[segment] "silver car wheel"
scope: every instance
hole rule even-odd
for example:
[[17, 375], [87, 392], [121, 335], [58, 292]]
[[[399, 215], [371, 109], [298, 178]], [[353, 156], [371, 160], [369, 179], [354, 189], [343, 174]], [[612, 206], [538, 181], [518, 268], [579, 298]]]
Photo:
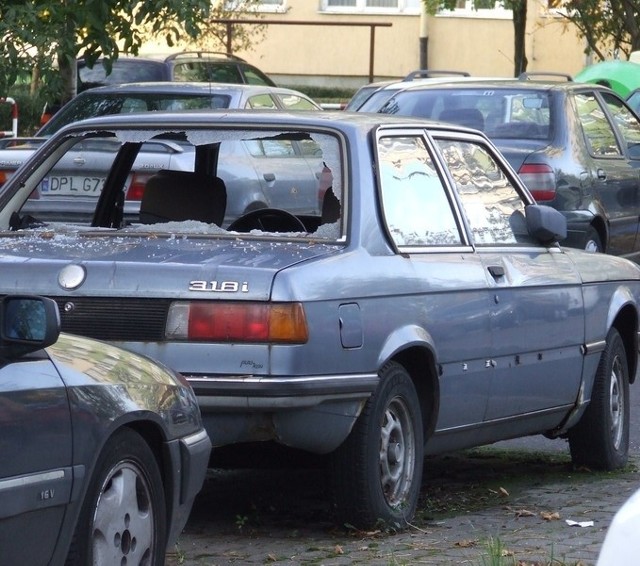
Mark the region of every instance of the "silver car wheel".
[[101, 451], [90, 479], [67, 558], [66, 566], [163, 566], [165, 561], [167, 518], [162, 476], [158, 462], [151, 447], [141, 435], [129, 428], [122, 428], [107, 440]]
[[595, 253], [600, 253], [604, 252], [603, 244], [600, 236], [596, 229], [592, 227], [589, 227], [586, 233], [584, 249], [588, 252]]
[[629, 368], [627, 362], [627, 354], [621, 334], [614, 326], [608, 331], [605, 348], [602, 353], [593, 384], [589, 404], [582, 415], [580, 421], [568, 431], [569, 444], [574, 465], [593, 469], [610, 470], [619, 469], [628, 462], [630, 417], [629, 406]]
[[395, 397], [390, 402], [385, 412], [381, 430], [380, 457], [380, 481], [384, 495], [389, 505], [393, 507], [406, 500], [412, 484], [416, 459], [415, 438], [409, 412], [401, 397]]
[[93, 547], [93, 561], [95, 565], [130, 564], [141, 565], [150, 564], [154, 546], [154, 514], [150, 486], [144, 474], [138, 466], [131, 462], [122, 462], [115, 466], [107, 476], [100, 493], [95, 510], [92, 535]]
[[363, 529], [377, 528], [383, 525], [402, 529], [412, 520], [417, 506], [421, 485], [424, 450], [422, 413], [416, 389], [406, 368], [397, 362], [389, 362], [379, 370], [380, 382], [378, 388], [366, 403], [348, 438], [331, 456], [331, 479], [334, 507], [339, 521]]
[[588, 252], [596, 253], [600, 251], [599, 248], [598, 243], [592, 240], [590, 240], [586, 242], [585, 250]]
[[612, 368], [610, 384], [609, 404], [611, 423], [611, 436], [615, 449], [619, 450], [622, 442], [624, 427], [624, 410], [625, 406], [624, 393], [624, 389], [621, 385], [621, 381], [624, 377], [623, 369], [619, 357], [615, 358]]

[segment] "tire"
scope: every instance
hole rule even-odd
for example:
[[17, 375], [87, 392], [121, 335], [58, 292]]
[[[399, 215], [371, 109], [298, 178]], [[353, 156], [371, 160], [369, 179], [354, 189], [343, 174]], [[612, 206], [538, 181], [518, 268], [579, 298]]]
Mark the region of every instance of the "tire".
[[601, 239], [596, 229], [592, 227], [589, 227], [586, 233], [585, 238], [585, 242], [584, 247], [585, 251], [596, 253], [604, 253], [604, 247]]
[[401, 365], [391, 362], [380, 371], [380, 385], [374, 394], [369, 398], [350, 435], [331, 457], [331, 477], [333, 503], [340, 522], [363, 529], [384, 525], [396, 528], [405, 527], [414, 517], [420, 491], [424, 454], [422, 417], [416, 391], [409, 375]]
[[166, 541], [166, 509], [161, 475], [152, 451], [140, 435], [130, 430], [121, 430], [108, 441], [98, 459], [80, 514], [66, 566], [84, 566], [90, 564], [101, 566], [125, 565], [160, 566], [164, 564]]
[[570, 430], [568, 436], [573, 465], [602, 470], [614, 470], [624, 466], [628, 459], [630, 417], [629, 410], [629, 373], [625, 349], [620, 335], [616, 329], [612, 328], [607, 335], [606, 344], [596, 373], [590, 402], [577, 425]]

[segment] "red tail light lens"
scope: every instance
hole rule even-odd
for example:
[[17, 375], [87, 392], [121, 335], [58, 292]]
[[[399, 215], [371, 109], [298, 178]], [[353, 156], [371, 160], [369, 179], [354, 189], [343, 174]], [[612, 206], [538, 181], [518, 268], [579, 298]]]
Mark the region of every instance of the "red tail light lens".
[[166, 338], [173, 340], [207, 341], [214, 342], [305, 343], [308, 339], [308, 332], [304, 310], [301, 304], [295, 303], [212, 302], [197, 301], [195, 302], [176, 302], [171, 305], [166, 326]]
[[552, 168], [545, 164], [523, 164], [518, 172], [521, 179], [527, 187], [536, 201], [550, 201], [554, 199], [556, 195], [556, 181], [554, 172]]
[[143, 196], [147, 181], [153, 175], [149, 173], [134, 173], [130, 184], [127, 190], [126, 196], [126, 200], [131, 201], [141, 201]]

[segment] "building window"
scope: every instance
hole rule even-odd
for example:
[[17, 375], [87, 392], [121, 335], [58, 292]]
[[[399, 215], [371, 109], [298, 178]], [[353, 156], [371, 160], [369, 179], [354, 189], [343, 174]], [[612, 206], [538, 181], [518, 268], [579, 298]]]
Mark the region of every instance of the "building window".
[[502, 19], [513, 19], [512, 10], [506, 9], [502, 0], [457, 0], [455, 9], [451, 10], [444, 9], [438, 12], [438, 16], [445, 17], [468, 17], [479, 18]]
[[415, 14], [420, 13], [421, 7], [421, 0], [321, 0], [321, 11], [328, 12], [343, 12], [355, 13], [359, 12], [386, 13], [406, 13]]
[[257, 2], [252, 2], [245, 0], [226, 0], [225, 5], [225, 9], [232, 10], [242, 9], [246, 11], [263, 12], [287, 12], [287, 0], [261, 0]]

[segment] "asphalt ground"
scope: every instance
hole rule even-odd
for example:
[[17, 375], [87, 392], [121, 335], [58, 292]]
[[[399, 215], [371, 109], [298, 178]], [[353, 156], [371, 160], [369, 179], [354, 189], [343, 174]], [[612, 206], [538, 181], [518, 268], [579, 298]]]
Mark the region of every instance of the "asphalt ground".
[[[404, 565], [414, 564], [490, 566], [595, 565], [604, 537], [616, 511], [640, 485], [639, 413], [640, 387], [632, 385], [631, 463], [622, 471], [607, 473], [572, 468], [566, 441], [534, 437], [426, 459], [419, 508], [414, 523], [398, 533], [375, 529], [365, 533], [334, 522], [325, 486], [326, 472], [321, 462], [299, 462], [286, 453], [266, 462], [258, 451], [250, 456], [259, 469], [211, 470], [174, 551], [167, 555], [166, 566], [208, 566], [232, 564], [341, 565], [347, 564]], [[567, 520], [587, 526], [570, 526]]]

